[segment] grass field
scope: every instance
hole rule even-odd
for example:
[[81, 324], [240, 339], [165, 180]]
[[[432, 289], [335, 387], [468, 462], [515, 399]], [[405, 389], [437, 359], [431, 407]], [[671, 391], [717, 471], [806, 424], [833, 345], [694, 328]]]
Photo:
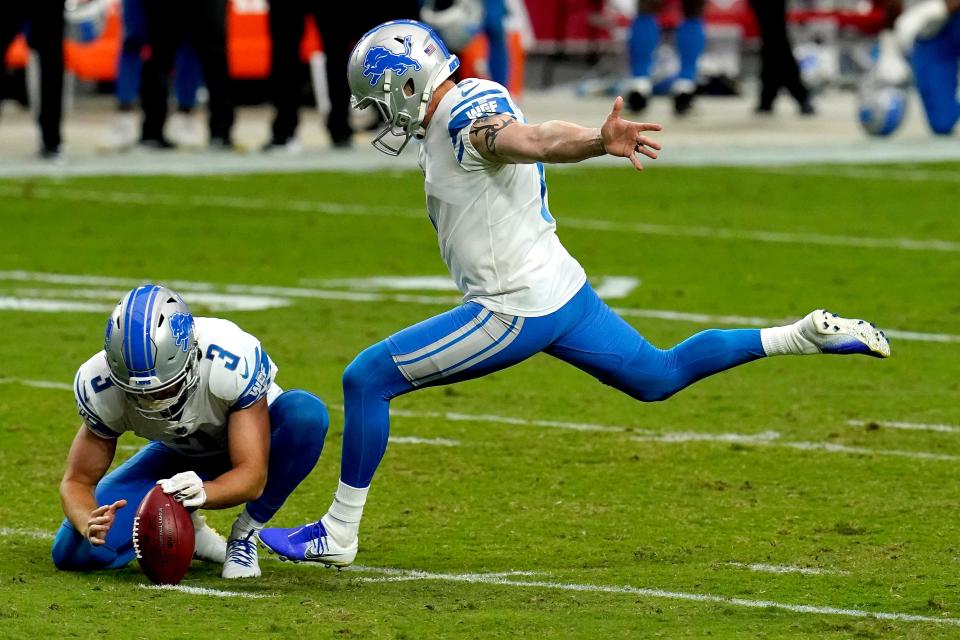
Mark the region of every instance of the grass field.
[[[199, 312], [229, 317], [260, 338], [280, 368], [279, 384], [313, 390], [331, 404], [333, 423], [320, 464], [275, 518], [282, 527], [313, 519], [325, 510], [337, 481], [341, 431], [339, 375], [357, 351], [397, 330], [451, 306], [454, 291], [394, 289], [369, 277], [445, 275], [432, 228], [422, 212], [421, 177], [412, 173], [280, 175], [179, 178], [100, 178], [0, 183], [0, 543], [0, 637], [9, 638], [81, 637], [638, 638], [960, 638], [959, 426], [960, 276], [959, 164], [916, 167], [823, 167], [785, 171], [754, 169], [574, 169], [549, 173], [551, 205], [563, 242], [593, 276], [639, 279], [614, 305], [654, 343], [666, 347], [701, 329], [799, 317], [817, 306], [873, 320], [891, 331], [892, 359], [819, 357], [770, 359], [708, 379], [662, 404], [639, 404], [546, 355], [481, 380], [412, 394], [396, 400], [392, 435], [416, 440], [391, 444], [371, 492], [361, 533], [360, 571], [338, 572], [262, 559], [262, 580], [226, 584], [215, 567], [195, 564], [184, 585], [229, 591], [211, 596], [149, 589], [138, 567], [84, 575], [56, 572], [48, 557], [51, 537], [62, 516], [56, 489], [78, 420], [69, 385], [79, 364], [100, 348], [106, 314], [123, 290], [141, 280], [174, 283]], [[214, 511], [211, 522], [226, 529], [234, 514]], [[141, 443], [124, 435], [122, 459]]]

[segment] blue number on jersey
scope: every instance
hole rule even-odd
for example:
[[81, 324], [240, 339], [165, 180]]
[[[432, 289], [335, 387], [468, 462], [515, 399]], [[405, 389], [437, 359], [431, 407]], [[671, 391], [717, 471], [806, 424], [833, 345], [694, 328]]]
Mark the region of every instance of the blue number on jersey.
[[233, 371], [237, 369], [239, 363], [241, 358], [237, 355], [215, 344], [210, 344], [206, 353], [206, 358], [213, 360], [217, 357], [221, 358], [224, 362], [225, 369]]
[[112, 386], [113, 384], [112, 380], [108, 377], [107, 379], [97, 376], [91, 380], [91, 386], [95, 393], [99, 393]]

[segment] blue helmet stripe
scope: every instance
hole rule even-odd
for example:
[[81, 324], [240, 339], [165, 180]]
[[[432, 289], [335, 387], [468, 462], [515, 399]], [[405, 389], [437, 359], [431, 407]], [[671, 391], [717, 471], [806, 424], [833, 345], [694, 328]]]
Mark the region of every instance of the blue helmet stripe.
[[130, 292], [127, 298], [124, 309], [123, 327], [124, 331], [123, 342], [123, 355], [124, 363], [129, 371], [132, 368], [130, 364], [131, 360], [130, 349], [130, 340], [131, 336], [130, 327], [133, 303], [139, 289], [140, 288], [136, 288]]
[[150, 327], [148, 325], [150, 318], [147, 314], [147, 308], [159, 287], [155, 286], [145, 286], [137, 288], [132, 305], [130, 322], [127, 328], [129, 340], [130, 359], [127, 364], [130, 371], [142, 372], [146, 373], [152, 368], [148, 361], [148, 346], [150, 342], [149, 331]]
[[[150, 332], [146, 330], [144, 338], [144, 347], [148, 367], [151, 375], [155, 375], [155, 369], [156, 365], [154, 355], [152, 341], [150, 338]], [[146, 322], [151, 322], [154, 306], [159, 295], [160, 291], [160, 287], [154, 287], [147, 305], [146, 317]]]

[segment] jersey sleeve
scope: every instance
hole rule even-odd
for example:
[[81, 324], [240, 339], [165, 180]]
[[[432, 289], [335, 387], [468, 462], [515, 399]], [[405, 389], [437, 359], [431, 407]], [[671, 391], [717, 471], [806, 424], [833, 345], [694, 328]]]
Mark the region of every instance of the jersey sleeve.
[[230, 411], [248, 408], [266, 396], [277, 372], [277, 368], [270, 359], [260, 343], [255, 337], [238, 329], [227, 334], [216, 336], [206, 348], [204, 357], [213, 361], [210, 366], [209, 387], [211, 393], [227, 404]]
[[102, 352], [81, 366], [76, 375], [74, 382], [74, 391], [78, 412], [87, 428], [96, 435], [105, 439], [115, 439], [120, 437], [125, 429], [119, 425], [119, 419], [122, 414], [122, 406], [117, 404], [124, 402], [122, 393], [112, 384]]
[[460, 166], [469, 171], [477, 171], [489, 168], [493, 163], [481, 156], [471, 142], [469, 134], [472, 123], [478, 119], [499, 114], [507, 114], [523, 122], [523, 117], [506, 88], [494, 82], [482, 80], [462, 81], [452, 91], [456, 92], [458, 101], [451, 110], [448, 128], [456, 159]]

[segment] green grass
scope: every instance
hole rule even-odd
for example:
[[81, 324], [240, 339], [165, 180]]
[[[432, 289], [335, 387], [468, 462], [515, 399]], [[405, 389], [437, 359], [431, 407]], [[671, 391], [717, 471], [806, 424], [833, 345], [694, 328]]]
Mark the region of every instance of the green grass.
[[[794, 604], [960, 619], [957, 461], [712, 442], [638, 442], [635, 432], [585, 432], [482, 421], [399, 417], [392, 434], [459, 440], [459, 447], [392, 444], [375, 480], [361, 531], [360, 565], [451, 575], [519, 571], [538, 572], [508, 580], [645, 588]], [[145, 579], [135, 564], [117, 572], [58, 573], [49, 561], [49, 542], [23, 533], [54, 530], [61, 519], [57, 485], [78, 420], [70, 392], [0, 383], [0, 594], [0, 635], [6, 638], [73, 637], [221, 638], [225, 637], [494, 638], [700, 638], [921, 638], [960, 637], [960, 626], [870, 619], [617, 593], [431, 579], [385, 582], [379, 572], [336, 572], [263, 560], [261, 581], [224, 584], [216, 567], [195, 564], [184, 584], [268, 595], [251, 601], [142, 590]], [[592, 275], [633, 276], [643, 281], [618, 307], [780, 318], [798, 316], [818, 306], [869, 318], [888, 328], [959, 335], [958, 253], [768, 242], [564, 227], [564, 219], [959, 242], [958, 183], [783, 174], [743, 169], [652, 169], [639, 176], [625, 169], [577, 169], [550, 172], [550, 199], [564, 243]], [[415, 218], [424, 197], [417, 173], [373, 173], [174, 178], [100, 178], [0, 183], [0, 269], [154, 280], [300, 286], [302, 281], [382, 275], [442, 275], [444, 270], [429, 221]], [[960, 456], [960, 434], [849, 426], [848, 419], [958, 424], [957, 343], [893, 340], [894, 358], [883, 362], [865, 358], [782, 358], [752, 364], [699, 383], [663, 404], [639, 404], [546, 355], [480, 380], [403, 396], [392, 406], [411, 412], [453, 412], [611, 425], [660, 432], [780, 433], [780, 440]], [[445, 308], [447, 303], [353, 302], [296, 298], [281, 310], [220, 313], [259, 337], [279, 365], [281, 386], [306, 388], [339, 406], [341, 370], [361, 348]], [[100, 347], [105, 313], [32, 313], [1, 310], [0, 377], [69, 382], [79, 364]], [[280, 525], [299, 524], [324, 512], [337, 481], [342, 414], [336, 411], [321, 462], [276, 517]], [[667, 347], [707, 325], [632, 317], [631, 322], [654, 343]], [[33, 288], [67, 300], [72, 286], [0, 279], [0, 297], [24, 297]], [[822, 575], [756, 573], [731, 563], [763, 563], [822, 568]], [[359, 207], [361, 215], [333, 215], [332, 202]], [[222, 529], [232, 520], [232, 510], [209, 516]]]

